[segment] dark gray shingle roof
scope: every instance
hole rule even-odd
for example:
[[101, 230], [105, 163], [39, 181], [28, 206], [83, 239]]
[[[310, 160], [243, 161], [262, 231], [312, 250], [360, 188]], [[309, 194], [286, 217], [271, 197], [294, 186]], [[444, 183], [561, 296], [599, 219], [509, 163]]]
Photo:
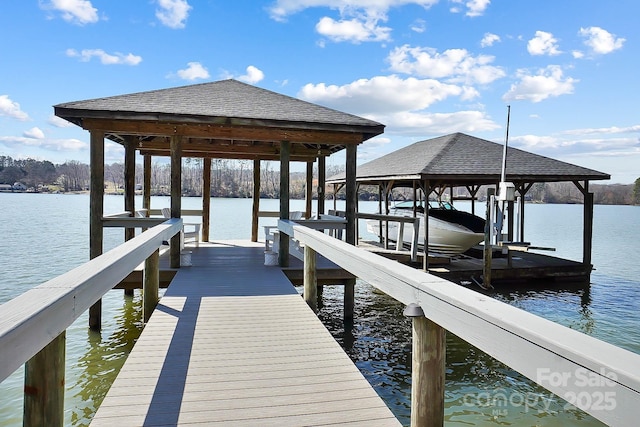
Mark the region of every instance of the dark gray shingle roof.
[[[500, 178], [504, 145], [461, 133], [452, 134], [418, 142], [357, 167], [357, 181], [389, 180], [395, 177], [412, 176], [421, 179], [432, 179], [453, 182], [475, 182], [480, 183], [497, 182]], [[596, 180], [610, 179], [608, 174], [509, 147], [507, 155], [507, 179], [511, 181], [543, 182], [549, 181]], [[345, 176], [336, 176], [327, 181], [338, 181]]]
[[350, 126], [383, 127], [380, 123], [350, 114], [328, 108], [230, 79], [220, 81], [123, 95], [64, 103], [55, 106], [56, 110], [64, 112], [68, 115], [75, 111], [93, 111], [92, 117], [97, 117], [96, 112], [113, 113], [126, 113], [144, 115], [199, 116], [205, 118], [233, 118], [274, 121], [333, 124]]

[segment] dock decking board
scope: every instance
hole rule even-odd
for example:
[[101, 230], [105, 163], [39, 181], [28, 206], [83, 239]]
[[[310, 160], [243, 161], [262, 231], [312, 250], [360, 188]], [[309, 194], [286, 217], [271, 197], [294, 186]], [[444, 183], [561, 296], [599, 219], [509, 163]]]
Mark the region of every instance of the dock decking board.
[[192, 266], [180, 269], [153, 314], [92, 421], [93, 426], [223, 425], [228, 426], [300, 426], [305, 425], [400, 426], [398, 421], [290, 283], [280, 268], [263, 266], [263, 245], [243, 241], [203, 244], [192, 252]]

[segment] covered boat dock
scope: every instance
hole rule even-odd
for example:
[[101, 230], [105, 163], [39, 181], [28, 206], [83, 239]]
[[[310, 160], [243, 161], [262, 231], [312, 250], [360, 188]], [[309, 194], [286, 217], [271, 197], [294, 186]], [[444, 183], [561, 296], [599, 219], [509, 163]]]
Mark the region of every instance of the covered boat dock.
[[[425, 200], [434, 194], [437, 199], [441, 199], [449, 189], [448, 197], [453, 201], [462, 199], [471, 201], [472, 213], [475, 213], [475, 203], [481, 196], [478, 191], [484, 186], [497, 188], [500, 181], [504, 145], [461, 133], [455, 133], [415, 143], [362, 165], [358, 166], [356, 180], [358, 188], [367, 185], [379, 187], [380, 212], [388, 214], [391, 191], [397, 188], [413, 189], [413, 200]], [[516, 218], [514, 202], [508, 202], [507, 211], [505, 240], [514, 243], [513, 248], [525, 242], [525, 196], [535, 183], [572, 182], [583, 195], [583, 258], [581, 264], [563, 259], [562, 268], [555, 262], [557, 268], [550, 268], [550, 257], [537, 257], [533, 254], [519, 252], [518, 258], [530, 258], [529, 264], [540, 265], [539, 273], [533, 275], [538, 278], [553, 277], [556, 270], [559, 277], [572, 277], [589, 280], [591, 268], [593, 205], [593, 193], [589, 191], [589, 181], [611, 179], [608, 174], [531, 153], [508, 146], [506, 161], [506, 180], [513, 183], [520, 201]], [[327, 179], [327, 183], [334, 186], [334, 195], [346, 182], [344, 174]], [[524, 275], [512, 268], [511, 275], [507, 271], [499, 272], [497, 277], [516, 278]], [[466, 188], [468, 196], [460, 197], [455, 195], [453, 190], [458, 187]], [[478, 277], [482, 272], [482, 261], [475, 267], [466, 266], [470, 270], [479, 270]], [[425, 235], [419, 237], [425, 246], [428, 239], [428, 227], [425, 227]], [[423, 268], [427, 270], [430, 257], [423, 257]], [[513, 267], [513, 260], [510, 255], [505, 261], [508, 267]], [[442, 271], [443, 266], [439, 264], [434, 272]], [[425, 219], [428, 214], [425, 209]]]

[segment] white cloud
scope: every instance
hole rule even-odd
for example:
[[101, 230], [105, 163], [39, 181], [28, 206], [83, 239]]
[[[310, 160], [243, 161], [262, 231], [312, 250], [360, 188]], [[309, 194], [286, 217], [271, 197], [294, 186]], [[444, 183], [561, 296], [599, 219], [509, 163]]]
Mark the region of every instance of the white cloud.
[[411, 23], [410, 29], [415, 32], [419, 33], [423, 33], [426, 29], [426, 23], [425, 21], [421, 19], [416, 19], [412, 25]]
[[362, 115], [369, 114], [387, 114], [399, 111], [410, 110], [421, 110], [428, 107], [434, 103], [452, 96], [459, 96], [464, 93], [461, 87], [440, 82], [436, 80], [428, 79], [422, 80], [414, 78], [402, 79], [394, 75], [389, 76], [379, 76], [368, 79], [361, 79], [342, 86], [320, 84], [306, 84], [298, 94], [299, 97], [308, 101], [328, 105], [339, 110], [351, 112]]
[[40, 6], [44, 9], [49, 9], [61, 12], [62, 17], [65, 21], [80, 25], [97, 22], [99, 19], [97, 9], [92, 5], [91, 1], [85, 0], [56, 0], [44, 1], [44, 0], [40, 2]]
[[463, 82], [467, 84], [487, 84], [505, 76], [505, 72], [499, 67], [488, 65], [494, 61], [494, 56], [482, 55], [474, 57], [466, 49], [449, 49], [441, 53], [432, 48], [412, 47], [405, 45], [394, 49], [389, 55], [387, 59], [390, 63], [391, 70], [407, 74], [430, 78], [447, 78], [451, 82]]
[[466, 88], [447, 84], [431, 79], [420, 80], [415, 78], [402, 79], [393, 75], [358, 80], [346, 85], [306, 84], [298, 94], [300, 98], [370, 118], [387, 125], [387, 133], [416, 135], [448, 133], [460, 131], [469, 132], [489, 130], [500, 128], [481, 111], [462, 111], [451, 113], [434, 113], [423, 111], [433, 104], [453, 96], [464, 97], [468, 95]]
[[440, 0], [333, 0], [276, 0], [269, 10], [272, 19], [283, 21], [289, 16], [309, 8], [318, 7], [324, 7], [340, 11], [341, 15], [346, 16], [355, 16], [356, 13], [365, 13], [369, 16], [381, 15], [385, 15], [390, 8], [413, 4], [421, 6], [426, 9], [437, 3]]
[[88, 149], [88, 143], [77, 139], [45, 139], [47, 138], [40, 139], [28, 137], [20, 137], [4, 136], [0, 138], [0, 142], [6, 145], [35, 147], [53, 151], [79, 151]]
[[61, 128], [72, 127], [75, 125], [66, 120], [54, 115], [51, 115], [48, 120], [47, 122], [51, 125], [55, 127]]
[[633, 125], [635, 126], [620, 127], [614, 126], [606, 128], [589, 128], [569, 130], [563, 132], [563, 134], [578, 135], [601, 134], [615, 134], [632, 133], [636, 133], [640, 132], [640, 125]]
[[320, 34], [335, 42], [350, 41], [348, 42], [358, 43], [370, 41], [386, 41], [390, 40], [390, 36], [391, 28], [387, 27], [379, 26], [377, 19], [368, 19], [364, 21], [355, 18], [347, 20], [342, 20], [336, 21], [328, 17], [322, 17], [316, 26], [316, 31]]
[[501, 39], [498, 35], [491, 33], [486, 32], [484, 36], [480, 43], [481, 47], [489, 47], [493, 45], [494, 43], [502, 41], [501, 40]]
[[558, 48], [558, 40], [554, 38], [552, 33], [541, 31], [536, 31], [535, 37], [528, 41], [527, 48], [528, 52], [532, 55], [558, 55], [562, 52]]
[[264, 79], [264, 74], [261, 70], [251, 64], [246, 70], [246, 74], [238, 77], [238, 80], [251, 84], [257, 83]]
[[[491, 0], [449, 0], [455, 4], [462, 4], [466, 7], [466, 11], [465, 15], [470, 17], [483, 16], [484, 12], [489, 5]], [[453, 13], [459, 13], [463, 10], [458, 6], [454, 6], [449, 10]]]
[[626, 40], [626, 39], [618, 37], [599, 27], [590, 27], [586, 28], [580, 28], [579, 35], [585, 38], [584, 44], [589, 47], [594, 54], [607, 54], [621, 48]]
[[578, 59], [580, 59], [584, 57], [584, 53], [582, 51], [574, 50], [573, 49], [572, 54], [573, 58]]
[[160, 20], [162, 24], [170, 28], [176, 29], [185, 28], [185, 22], [188, 17], [191, 7], [186, 0], [158, 0], [157, 2], [159, 7], [156, 11], [156, 17]]
[[412, 112], [406, 111], [397, 113], [384, 117], [384, 122], [387, 126], [390, 132], [410, 135], [423, 136], [426, 134], [448, 134], [458, 132], [474, 133], [499, 129], [501, 127], [483, 112], [479, 111], [459, 111], [451, 113], [442, 113]]
[[189, 62], [187, 69], [178, 70], [177, 74], [179, 78], [185, 80], [189, 80], [206, 79], [210, 77], [208, 70], [198, 62]]
[[573, 93], [574, 86], [579, 80], [564, 76], [561, 68], [556, 65], [551, 65], [543, 69], [538, 70], [537, 74], [533, 75], [527, 70], [518, 70], [517, 77], [520, 79], [518, 83], [512, 84], [508, 92], [501, 97], [506, 101], [517, 100], [527, 100], [536, 103], [548, 98]]
[[44, 139], [45, 137], [44, 133], [41, 129], [37, 127], [34, 127], [30, 129], [23, 132], [23, 136], [28, 138], [39, 139]]
[[391, 28], [379, 25], [380, 22], [386, 22], [389, 9], [411, 4], [421, 6], [426, 9], [437, 3], [440, 0], [307, 0], [276, 0], [269, 10], [272, 19], [279, 21], [285, 21], [288, 16], [309, 8], [322, 7], [338, 11], [339, 19], [325, 16], [319, 20], [316, 26], [316, 32], [336, 42], [348, 42], [359, 43], [367, 41], [390, 41]]
[[640, 145], [636, 137], [604, 138], [569, 138], [562, 136], [552, 136], [523, 135], [509, 138], [515, 147], [538, 153], [543, 153], [557, 158], [562, 155], [597, 156], [614, 156], [638, 154]]
[[23, 121], [29, 120], [28, 114], [21, 110], [20, 106], [18, 103], [11, 100], [8, 95], [0, 95], [0, 116], [5, 116], [14, 118]]
[[74, 49], [67, 49], [66, 54], [69, 57], [76, 57], [84, 62], [88, 62], [95, 57], [99, 59], [102, 64], [109, 65], [120, 64], [137, 66], [142, 61], [142, 57], [130, 53], [126, 55], [118, 52], [111, 54], [106, 53], [103, 49], [83, 49], [81, 52]]

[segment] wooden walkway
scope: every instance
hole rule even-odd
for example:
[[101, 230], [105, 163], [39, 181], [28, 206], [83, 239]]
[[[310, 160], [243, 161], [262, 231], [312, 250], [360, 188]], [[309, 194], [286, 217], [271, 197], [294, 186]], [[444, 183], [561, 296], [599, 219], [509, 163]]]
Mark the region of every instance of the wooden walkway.
[[263, 244], [230, 241], [213, 244], [202, 244], [192, 255], [193, 267], [181, 267], [156, 309], [92, 421], [92, 426], [167, 426], [184, 425], [257, 426], [400, 426], [398, 421], [293, 287], [279, 268], [264, 266]]

